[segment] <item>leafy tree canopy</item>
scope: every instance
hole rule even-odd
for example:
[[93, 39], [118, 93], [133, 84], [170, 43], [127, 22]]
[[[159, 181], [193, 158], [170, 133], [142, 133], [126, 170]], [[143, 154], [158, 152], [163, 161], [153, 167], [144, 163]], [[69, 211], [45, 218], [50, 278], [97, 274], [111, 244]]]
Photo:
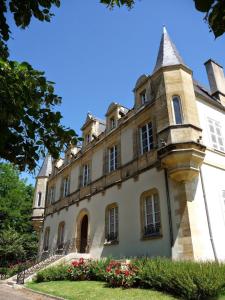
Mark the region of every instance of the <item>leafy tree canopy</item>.
[[31, 257], [35, 255], [37, 251], [37, 240], [36, 233], [33, 228], [31, 221], [33, 194], [34, 190], [31, 185], [27, 185], [25, 181], [20, 179], [18, 170], [10, 164], [0, 163], [0, 264], [7, 263], [14, 263], [19, 259], [23, 259]]
[[33, 69], [28, 63], [20, 63], [8, 60], [9, 55], [7, 46], [7, 42], [10, 36], [10, 29], [6, 19], [6, 15], [9, 11], [13, 14], [15, 22], [18, 27], [25, 28], [29, 25], [32, 17], [41, 21], [45, 21], [49, 22], [53, 14], [50, 10], [53, 5], [60, 7], [60, 0], [12, 0], [8, 1], [4, 0], [0, 0], [0, 94], [0, 130], [1, 134], [0, 145], [0, 157], [9, 161], [17, 165], [22, 170], [26, 169], [33, 170], [40, 158], [45, 155], [46, 149], [54, 158], [58, 158], [60, 153], [67, 144], [77, 142], [77, 136], [74, 131], [61, 125], [61, 113], [55, 110], [55, 106], [61, 104], [61, 98], [54, 93], [54, 83], [49, 81], [45, 78], [44, 73]]
[[20, 170], [24, 170], [25, 166], [28, 166], [30, 170], [34, 169], [39, 158], [39, 156], [45, 153], [45, 148], [47, 148], [54, 158], [57, 158], [64, 144], [68, 144], [71, 142], [76, 143], [76, 136], [75, 132], [60, 125], [61, 113], [54, 110], [54, 107], [61, 103], [61, 98], [54, 93], [54, 88], [53, 83], [46, 80], [43, 72], [36, 71], [27, 63], [19, 63], [11, 61], [0, 60], [0, 100], [1, 106], [0, 112], [1, 128], [0, 151], [0, 157], [5, 159], [18, 165]]

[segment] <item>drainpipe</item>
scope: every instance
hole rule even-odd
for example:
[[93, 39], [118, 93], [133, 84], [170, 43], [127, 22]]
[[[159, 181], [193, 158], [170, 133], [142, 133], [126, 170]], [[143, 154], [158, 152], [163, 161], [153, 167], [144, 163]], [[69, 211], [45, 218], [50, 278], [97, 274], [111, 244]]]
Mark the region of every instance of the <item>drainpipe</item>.
[[174, 242], [173, 232], [172, 219], [171, 208], [170, 195], [169, 191], [168, 176], [167, 171], [168, 170], [164, 169], [165, 181], [166, 188], [167, 204], [168, 211], [169, 225], [170, 237], [171, 251], [173, 246]]
[[212, 246], [213, 253], [214, 255], [215, 261], [218, 261], [217, 252], [216, 254], [215, 244], [213, 238], [212, 229], [209, 215], [209, 211], [208, 207], [206, 194], [202, 171], [201, 166], [200, 169], [200, 174], [201, 182], [203, 193], [204, 202], [206, 214], [207, 221], [209, 232], [210, 241]]

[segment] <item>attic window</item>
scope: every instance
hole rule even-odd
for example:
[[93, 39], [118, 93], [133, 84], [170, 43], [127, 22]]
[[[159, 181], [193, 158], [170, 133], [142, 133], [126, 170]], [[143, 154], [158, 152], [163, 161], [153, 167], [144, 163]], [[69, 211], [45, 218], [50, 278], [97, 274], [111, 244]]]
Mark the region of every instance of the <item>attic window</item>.
[[87, 134], [86, 137], [85, 141], [86, 139], [86, 146], [89, 142], [90, 144], [91, 139], [91, 135], [89, 134]]
[[146, 91], [145, 89], [144, 92], [143, 90], [140, 94], [141, 102], [142, 105], [146, 103], [147, 102]]
[[115, 118], [113, 117], [111, 118], [110, 119], [110, 129], [114, 129], [116, 126]]

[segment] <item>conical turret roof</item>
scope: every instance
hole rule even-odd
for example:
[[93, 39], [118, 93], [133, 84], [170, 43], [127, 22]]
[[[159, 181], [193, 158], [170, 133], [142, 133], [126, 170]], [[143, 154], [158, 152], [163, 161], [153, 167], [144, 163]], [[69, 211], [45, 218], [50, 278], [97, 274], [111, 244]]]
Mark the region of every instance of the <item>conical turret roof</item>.
[[52, 170], [52, 159], [51, 155], [48, 154], [45, 158], [43, 162], [42, 166], [37, 177], [47, 177], [51, 174]]
[[159, 49], [156, 64], [153, 73], [155, 72], [162, 67], [174, 65], [181, 65], [179, 64], [185, 65], [185, 64], [179, 53], [176, 48], [176, 47], [171, 40], [165, 26], [163, 28], [163, 32], [161, 40]]

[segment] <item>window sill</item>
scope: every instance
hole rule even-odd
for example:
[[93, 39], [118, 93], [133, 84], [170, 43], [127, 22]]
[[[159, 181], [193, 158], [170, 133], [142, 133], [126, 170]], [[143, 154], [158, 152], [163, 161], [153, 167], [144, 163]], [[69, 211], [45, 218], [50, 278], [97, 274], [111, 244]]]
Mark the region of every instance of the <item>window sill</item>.
[[119, 242], [118, 240], [114, 240], [112, 241], [108, 241], [104, 242], [104, 246], [116, 245], [120, 243]]
[[164, 236], [161, 234], [157, 234], [159, 235], [146, 235], [142, 236], [141, 240], [143, 241], [147, 240], [160, 239]]

